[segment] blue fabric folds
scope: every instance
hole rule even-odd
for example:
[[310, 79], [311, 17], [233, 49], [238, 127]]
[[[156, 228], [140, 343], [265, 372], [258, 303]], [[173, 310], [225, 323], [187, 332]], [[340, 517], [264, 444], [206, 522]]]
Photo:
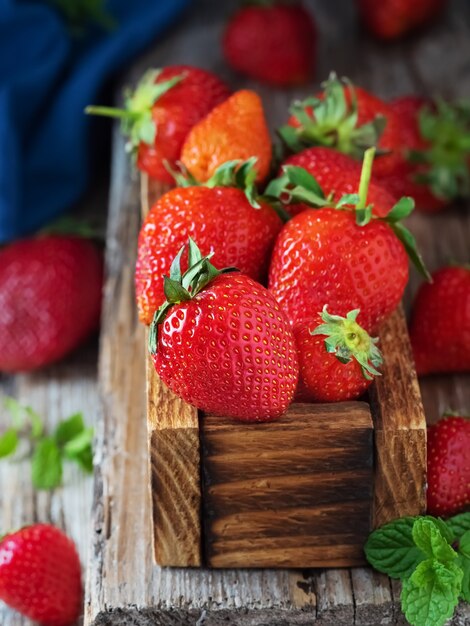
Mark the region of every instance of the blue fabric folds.
[[90, 27], [79, 36], [72, 36], [68, 24], [51, 4], [41, 1], [0, 0], [0, 243], [30, 233], [71, 206], [86, 189], [90, 171], [90, 118], [83, 113], [85, 106], [96, 101], [99, 90], [106, 78], [117, 75], [120, 68], [171, 24], [190, 0], [111, 0], [105, 6], [117, 25], [107, 31], [96, 25]]

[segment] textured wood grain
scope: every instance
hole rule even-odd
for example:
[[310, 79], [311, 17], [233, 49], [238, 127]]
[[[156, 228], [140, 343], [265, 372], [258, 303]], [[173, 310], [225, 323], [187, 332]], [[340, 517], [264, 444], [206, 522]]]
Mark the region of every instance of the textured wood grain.
[[[195, 570], [163, 569], [152, 566], [150, 508], [148, 493], [144, 373], [130, 385], [124, 381], [125, 389], [110, 401], [108, 396], [98, 454], [101, 462], [95, 481], [94, 529], [87, 598], [87, 624], [148, 626], [152, 624], [192, 625], [203, 622], [205, 626], [233, 624], [237, 626], [281, 626], [318, 623], [324, 626], [371, 626], [400, 623], [398, 590], [392, 591], [393, 611], [390, 615], [390, 586], [389, 579], [368, 575], [368, 570], [287, 571], [283, 570]], [[470, 80], [466, 66], [470, 53], [469, 21], [470, 7], [464, 0], [452, 0], [453, 10], [434, 27], [408, 42], [382, 46], [364, 37], [358, 38], [354, 26], [354, 4], [342, 0], [309, 0], [321, 32], [317, 76], [320, 81], [333, 68], [385, 96], [394, 97], [411, 90], [429, 93], [443, 91], [449, 95], [470, 95]], [[132, 282], [127, 280], [126, 267], [132, 267], [137, 228], [133, 221], [139, 205], [139, 191], [129, 178], [121, 140], [115, 139], [110, 225], [108, 241], [109, 258], [108, 307], [110, 313], [105, 320], [106, 344], [115, 346], [113, 359], [128, 363], [135, 351], [144, 351], [144, 339], [130, 309], [124, 316], [120, 302], [132, 303]], [[258, 89], [269, 106], [271, 129], [284, 121], [289, 100], [314, 92], [319, 83], [303, 89], [285, 92], [263, 88], [251, 81], [237, 80], [222, 61], [219, 44], [222, 22], [235, 3], [230, 0], [224, 3], [198, 2], [190, 16], [135, 66], [134, 77], [151, 64], [191, 62], [216, 71], [235, 86], [243, 84]], [[468, 261], [470, 215], [460, 207], [433, 218], [415, 214], [409, 222], [432, 270], [451, 257]], [[421, 381], [426, 414], [433, 421], [446, 406], [470, 406], [470, 388], [467, 377], [432, 377]], [[453, 624], [460, 626], [470, 623], [469, 606], [461, 605]], [[419, 279], [411, 272], [410, 294], [415, 292]], [[120, 348], [118, 341], [129, 336], [129, 340]], [[353, 572], [364, 572], [359, 583]], [[119, 321], [114, 321], [113, 310], [119, 315]]]
[[403, 312], [400, 308], [393, 314], [382, 328], [380, 334], [380, 344], [384, 357], [381, 377], [377, 379], [369, 393], [374, 418], [376, 466], [374, 493], [373, 526], [377, 527], [398, 517], [423, 513], [426, 507], [426, 422], [418, 382], [414, 368], [405, 319]]
[[363, 545], [369, 533], [372, 504], [373, 470], [373, 429], [369, 406], [360, 401], [333, 405], [293, 404], [283, 418], [268, 424], [245, 424], [214, 416], [205, 416], [201, 423], [203, 478], [203, 511], [205, 562], [212, 567], [339, 567], [363, 563]]

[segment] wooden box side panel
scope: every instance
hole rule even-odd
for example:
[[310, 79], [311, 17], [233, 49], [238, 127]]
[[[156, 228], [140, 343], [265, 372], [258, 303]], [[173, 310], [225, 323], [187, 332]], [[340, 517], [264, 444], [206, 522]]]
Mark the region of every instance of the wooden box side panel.
[[285, 417], [268, 424], [239, 424], [221, 417], [205, 417], [201, 423], [204, 544], [205, 561], [212, 567], [327, 567], [359, 565], [363, 563], [363, 545], [370, 531], [373, 493], [373, 427], [368, 405], [356, 402], [331, 405], [292, 405]]
[[369, 393], [374, 424], [375, 436], [375, 471], [373, 527], [378, 527], [400, 516], [422, 514], [426, 508], [426, 421], [412, 355], [404, 312], [401, 306], [380, 329], [380, 345], [384, 358], [381, 377], [377, 378]]

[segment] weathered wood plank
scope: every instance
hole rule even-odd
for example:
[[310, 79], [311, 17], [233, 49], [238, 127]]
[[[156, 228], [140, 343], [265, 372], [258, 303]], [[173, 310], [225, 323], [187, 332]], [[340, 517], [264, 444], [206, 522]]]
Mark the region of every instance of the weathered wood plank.
[[383, 326], [380, 333], [380, 345], [384, 358], [381, 377], [376, 380], [369, 392], [374, 419], [376, 462], [373, 523], [374, 528], [400, 516], [424, 513], [426, 506], [426, 424], [417, 377], [414, 368], [404, 312], [399, 308]]

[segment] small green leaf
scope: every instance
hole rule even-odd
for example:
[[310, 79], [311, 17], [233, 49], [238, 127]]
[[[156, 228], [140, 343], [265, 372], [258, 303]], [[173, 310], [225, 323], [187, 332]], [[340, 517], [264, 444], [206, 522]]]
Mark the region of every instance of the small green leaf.
[[454, 560], [457, 556], [457, 554], [442, 535], [439, 528], [430, 517], [417, 519], [413, 524], [412, 535], [415, 545], [426, 555], [442, 562], [446, 562]]
[[183, 245], [173, 260], [171, 265], [170, 272], [170, 279], [179, 283], [181, 282], [182, 275], [181, 272], [181, 258], [186, 246]]
[[35, 488], [44, 490], [53, 489], [61, 484], [62, 476], [62, 463], [60, 451], [54, 438], [52, 437], [46, 437], [39, 441], [34, 451], [32, 459], [32, 481]]
[[166, 298], [168, 302], [173, 304], [178, 303], [182, 301], [190, 300], [190, 295], [186, 289], [179, 283], [175, 280], [173, 280], [167, 276], [164, 276], [164, 293]]
[[412, 626], [442, 626], [453, 614], [458, 601], [462, 578], [462, 570], [455, 563], [443, 564], [434, 559], [430, 559], [421, 563], [411, 577], [402, 582], [401, 605], [406, 618]]
[[284, 167], [284, 170], [290, 183], [296, 187], [298, 186], [313, 193], [320, 198], [325, 199], [323, 191], [314, 177], [305, 169], [301, 167], [288, 165]]
[[12, 426], [15, 430], [19, 430], [23, 428], [25, 419], [24, 410], [22, 406], [15, 398], [8, 396], [4, 398], [3, 402], [5, 409], [9, 412], [12, 419]]
[[202, 254], [200, 250], [194, 241], [190, 236], [188, 239], [188, 267], [191, 267], [203, 259]]
[[303, 150], [306, 146], [300, 139], [297, 132], [295, 128], [289, 125], [286, 125], [279, 128], [277, 132], [283, 143], [289, 148], [292, 153], [297, 153]]
[[17, 432], [14, 428], [10, 428], [3, 433], [0, 437], [0, 458], [4, 458], [11, 455], [16, 451], [19, 441]]
[[409, 216], [413, 212], [415, 204], [413, 198], [409, 197], [402, 197], [392, 208], [389, 212], [386, 217], [386, 221], [391, 222], [396, 222], [401, 220]]
[[71, 439], [65, 444], [64, 449], [64, 455], [68, 458], [74, 458], [81, 453], [88, 447], [90, 446], [93, 440], [94, 434], [94, 429], [90, 427], [84, 430]]
[[402, 224], [397, 222], [390, 225], [398, 238], [402, 243], [410, 259], [419, 273], [427, 280], [432, 281], [431, 277], [417, 248], [416, 241], [411, 232]]
[[64, 446], [68, 441], [72, 440], [83, 431], [85, 427], [82, 413], [77, 413], [58, 424], [53, 435], [58, 446]]
[[460, 554], [459, 555], [457, 563], [461, 568], [463, 572], [463, 576], [461, 590], [461, 596], [465, 601], [470, 603], [470, 558]]
[[38, 439], [43, 433], [44, 429], [44, 425], [42, 420], [38, 413], [34, 411], [30, 406], [24, 408], [26, 413], [29, 418], [31, 425], [31, 435], [33, 439]]
[[72, 460], [73, 460], [87, 473], [93, 473], [93, 454], [91, 446], [88, 446], [79, 453], [74, 456]]
[[464, 533], [461, 537], [459, 541], [459, 553], [460, 553], [469, 559], [470, 559], [470, 530]]
[[373, 567], [379, 571], [387, 574], [391, 577], [403, 579], [409, 577], [419, 563], [425, 559], [424, 553], [415, 545], [412, 535], [413, 524], [416, 518], [412, 517], [405, 517], [391, 522], [374, 531], [369, 537], [365, 545], [366, 558]]
[[336, 204], [336, 208], [341, 208], [348, 205], [350, 206], [354, 206], [358, 204], [359, 200], [359, 195], [356, 193], [352, 194], [344, 194]]
[[446, 524], [453, 534], [454, 539], [459, 539], [466, 531], [470, 530], [470, 512], [465, 512], [452, 517], [445, 521]]

